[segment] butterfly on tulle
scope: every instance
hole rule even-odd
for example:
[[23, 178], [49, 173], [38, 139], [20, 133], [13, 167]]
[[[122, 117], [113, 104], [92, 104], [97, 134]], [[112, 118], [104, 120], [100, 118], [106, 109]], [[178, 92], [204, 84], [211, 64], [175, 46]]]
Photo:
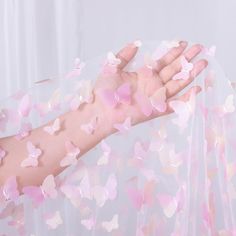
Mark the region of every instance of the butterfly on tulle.
[[44, 131], [51, 135], [53, 135], [57, 134], [58, 131], [60, 131], [61, 127], [60, 119], [58, 118], [56, 119], [55, 119], [53, 123], [51, 124], [53, 125], [45, 126], [43, 129]]
[[90, 218], [81, 220], [81, 224], [85, 227], [86, 227], [87, 230], [91, 230], [95, 227], [96, 221], [96, 220], [92, 215]]
[[32, 131], [32, 127], [31, 123], [23, 123], [21, 126], [21, 127], [18, 133], [15, 137], [17, 140], [21, 140], [30, 135], [31, 129]]
[[150, 96], [149, 97], [144, 94], [140, 92], [137, 92], [134, 96], [136, 100], [139, 107], [144, 115], [148, 117], [155, 111], [163, 113], [164, 112], [167, 110], [167, 104], [166, 99], [167, 101], [166, 93], [166, 89], [165, 87], [161, 87]]
[[85, 124], [82, 124], [80, 127], [80, 129], [84, 131], [85, 133], [90, 135], [93, 134], [97, 127], [98, 117], [99, 116], [94, 116], [96, 117], [91, 118], [89, 122]]
[[67, 79], [75, 77], [80, 76], [81, 73], [83, 68], [84, 68], [86, 64], [83, 62], [82, 62], [80, 58], [76, 58], [74, 62], [74, 66], [73, 70], [66, 75], [66, 77]]
[[101, 157], [98, 159], [97, 163], [98, 167], [100, 165], [104, 165], [108, 164], [111, 154], [111, 148], [103, 139], [101, 142], [101, 148], [103, 153]]
[[16, 176], [11, 176], [5, 181], [4, 185], [0, 187], [0, 199], [3, 199], [13, 201], [17, 200], [19, 196], [19, 192], [18, 187]]
[[5, 150], [0, 147], [0, 166], [2, 164], [2, 160], [5, 158], [6, 154], [7, 154]]
[[214, 57], [216, 53], [216, 46], [214, 45], [210, 46], [209, 48], [205, 47], [203, 47], [202, 52], [208, 56]]
[[29, 115], [32, 108], [32, 104], [31, 99], [29, 94], [25, 94], [21, 99], [18, 106], [18, 113], [20, 116], [21, 117], [27, 117]]
[[114, 108], [119, 104], [130, 104], [131, 100], [131, 91], [130, 84], [127, 82], [125, 82], [116, 89], [104, 89], [99, 92], [102, 99], [104, 103], [105, 104], [110, 107], [113, 108]]
[[118, 220], [119, 220], [118, 214], [115, 214], [110, 221], [103, 221], [101, 224], [104, 229], [109, 233], [110, 233], [114, 230], [118, 229], [119, 228], [119, 224]]
[[52, 213], [48, 213], [44, 215], [45, 222], [48, 226], [49, 229], [57, 229], [59, 225], [63, 224], [63, 220], [62, 219], [59, 211], [56, 211]]
[[115, 56], [113, 52], [108, 52], [107, 55], [106, 59], [102, 66], [102, 71], [101, 71], [103, 75], [111, 75], [116, 73], [117, 72], [117, 68], [118, 66], [121, 62], [121, 60]]
[[181, 56], [181, 71], [173, 76], [172, 80], [181, 80], [179, 79], [187, 80], [189, 79], [191, 70], [193, 69], [193, 64], [188, 62], [186, 58], [183, 56]]
[[80, 152], [80, 149], [70, 141], [66, 141], [65, 144], [67, 154], [66, 155], [60, 162], [60, 166], [63, 167], [72, 165], [76, 165], [78, 160], [77, 159], [78, 156]]
[[56, 198], [58, 193], [57, 193], [55, 180], [53, 175], [48, 175], [44, 180], [41, 186], [27, 186], [22, 188], [22, 192], [31, 199], [32, 199], [34, 207], [35, 206], [37, 206], [43, 202], [44, 200], [49, 198], [54, 199]]
[[36, 148], [36, 146], [31, 143], [33, 142], [28, 141], [27, 144], [28, 158], [24, 159], [21, 163], [21, 167], [34, 167], [38, 166], [38, 159], [42, 154], [42, 150], [38, 148]]
[[195, 94], [193, 93], [191, 93], [190, 98], [189, 100], [185, 102], [185, 101], [176, 100], [170, 101], [169, 105], [174, 111], [177, 115], [177, 118], [173, 118], [172, 122], [177, 125], [181, 128], [183, 129], [186, 128], [188, 122], [195, 109]]
[[131, 126], [131, 117], [127, 117], [124, 122], [120, 123], [117, 123], [113, 124], [113, 127], [121, 133], [125, 133], [126, 131], [130, 130]]
[[230, 114], [234, 112], [235, 110], [235, 99], [234, 94], [229, 94], [225, 99], [224, 103], [216, 108], [215, 111], [218, 115], [223, 116], [227, 114]]

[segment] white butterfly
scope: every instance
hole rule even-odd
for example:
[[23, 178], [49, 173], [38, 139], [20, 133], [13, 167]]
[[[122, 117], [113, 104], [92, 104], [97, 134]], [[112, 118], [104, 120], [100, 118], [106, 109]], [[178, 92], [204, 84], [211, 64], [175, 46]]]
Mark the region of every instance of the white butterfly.
[[111, 220], [112, 221], [106, 221], [102, 222], [102, 226], [106, 231], [110, 233], [111, 232], [114, 230], [119, 228], [118, 220], [118, 216], [116, 213]]
[[108, 163], [111, 152], [111, 148], [103, 139], [101, 142], [101, 146], [103, 153], [103, 155], [98, 159], [97, 164], [98, 165], [106, 165]]
[[43, 130], [48, 133], [48, 134], [53, 135], [60, 130], [61, 126], [60, 124], [60, 120], [58, 117], [53, 123], [51, 126], [45, 126]]
[[98, 118], [96, 115], [95, 117], [91, 119], [89, 123], [85, 124], [83, 124], [80, 126], [81, 130], [85, 131], [87, 134], [93, 134], [97, 126], [97, 122]]
[[63, 223], [61, 216], [59, 211], [56, 211], [55, 213], [48, 215], [45, 217], [46, 223], [49, 227], [51, 229], [55, 229], [60, 225]]

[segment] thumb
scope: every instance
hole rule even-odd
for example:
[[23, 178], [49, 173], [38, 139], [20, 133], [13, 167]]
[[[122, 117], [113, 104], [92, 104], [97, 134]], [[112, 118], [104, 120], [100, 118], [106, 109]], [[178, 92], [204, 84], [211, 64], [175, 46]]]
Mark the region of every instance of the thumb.
[[119, 71], [120, 70], [124, 69], [125, 66], [133, 59], [137, 52], [139, 47], [141, 46], [141, 42], [137, 40], [136, 42], [130, 43], [119, 51], [115, 56], [121, 60], [121, 62], [118, 66]]

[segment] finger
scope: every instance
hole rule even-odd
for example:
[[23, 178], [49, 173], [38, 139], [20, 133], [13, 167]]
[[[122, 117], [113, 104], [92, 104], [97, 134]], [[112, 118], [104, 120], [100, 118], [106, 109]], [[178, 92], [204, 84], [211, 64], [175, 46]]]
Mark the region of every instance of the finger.
[[[182, 68], [181, 61], [181, 57], [182, 55], [181, 55], [176, 59], [172, 62], [172, 63], [165, 67], [159, 72], [159, 76], [161, 79], [163, 83], [167, 83], [176, 73], [180, 72], [181, 68]], [[187, 50], [183, 55], [186, 59], [187, 61], [191, 61], [193, 59], [201, 52], [202, 48], [202, 46], [198, 44], [196, 44]]]
[[165, 85], [166, 89], [167, 97], [172, 97], [174, 96], [182, 90], [192, 82], [203, 70], [207, 67], [208, 63], [206, 60], [200, 60], [195, 63], [194, 62], [194, 66], [191, 72], [190, 73], [190, 78], [187, 80], [182, 80], [184, 79], [178, 80], [172, 80], [168, 81]]
[[172, 48], [171, 50], [166, 53], [163, 57], [156, 61], [156, 67], [153, 69], [158, 73], [160, 71], [169, 64], [171, 63], [177, 58], [181, 55], [186, 48], [188, 44], [186, 41], [181, 41], [179, 46], [177, 47]]
[[115, 56], [121, 60], [121, 62], [118, 66], [119, 71], [120, 70], [124, 69], [125, 66], [133, 59], [137, 52], [139, 47], [136, 43], [135, 41], [134, 43], [130, 43], [122, 49], [116, 54], [117, 55]]

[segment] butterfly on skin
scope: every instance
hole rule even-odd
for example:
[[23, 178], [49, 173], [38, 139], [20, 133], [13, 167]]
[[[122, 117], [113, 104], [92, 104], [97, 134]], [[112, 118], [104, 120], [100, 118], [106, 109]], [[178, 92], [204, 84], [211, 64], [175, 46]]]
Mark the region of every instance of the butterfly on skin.
[[166, 89], [164, 86], [160, 88], [152, 95], [150, 96], [149, 97], [144, 94], [140, 92], [137, 92], [134, 96], [136, 100], [138, 105], [145, 116], [149, 117], [155, 110], [162, 113], [166, 111], [167, 107], [167, 105], [166, 98], [167, 100], [166, 93]]
[[45, 222], [48, 226], [49, 229], [54, 229], [58, 228], [59, 225], [63, 224], [63, 220], [62, 219], [59, 211], [57, 211], [53, 213], [47, 214], [44, 216]]
[[16, 176], [10, 176], [6, 181], [3, 186], [0, 187], [0, 199], [5, 199], [6, 201], [8, 200], [13, 201], [17, 200], [19, 196], [19, 192], [18, 187]]
[[101, 148], [103, 152], [102, 156], [98, 159], [97, 164], [98, 165], [104, 165], [108, 164], [111, 154], [111, 148], [103, 139], [101, 142]]
[[113, 200], [116, 198], [117, 194], [117, 180], [115, 175], [113, 174], [111, 174], [108, 178], [106, 183], [105, 186], [97, 185], [92, 187], [92, 194], [94, 199], [95, 199], [97, 206], [102, 207], [103, 207], [106, 201], [109, 200]]
[[125, 133], [127, 131], [131, 128], [131, 117], [127, 117], [123, 123], [117, 123], [112, 126], [121, 133]]
[[81, 224], [86, 227], [87, 230], [91, 230], [95, 227], [96, 223], [96, 219], [92, 216], [90, 218], [81, 220]]
[[111, 75], [116, 73], [117, 72], [117, 68], [120, 63], [121, 63], [121, 60], [115, 56], [113, 52], [108, 52], [107, 55], [105, 62], [104, 62], [102, 67], [102, 71], [101, 71], [103, 75]]
[[6, 151], [0, 147], [0, 166], [2, 163], [3, 157], [4, 159], [6, 155]]
[[116, 89], [104, 89], [99, 91], [99, 94], [105, 105], [110, 106], [108, 107], [114, 108], [119, 104], [130, 104], [131, 100], [131, 92], [130, 83], [128, 82], [126, 82], [122, 84]]
[[110, 221], [103, 221], [101, 224], [104, 229], [108, 232], [110, 233], [111, 232], [114, 230], [119, 228], [118, 218], [119, 220], [118, 214], [115, 214]]
[[96, 116], [92, 118], [91, 119], [89, 122], [90, 123], [82, 124], [80, 127], [80, 129], [84, 131], [86, 133], [90, 135], [93, 134], [97, 127], [98, 116]]
[[77, 159], [78, 156], [80, 152], [80, 149], [70, 141], [66, 141], [65, 144], [66, 149], [67, 153], [65, 157], [60, 161], [60, 166], [63, 167], [72, 165], [76, 165], [78, 160]]
[[82, 62], [80, 58], [76, 58], [74, 62], [74, 69], [66, 75], [66, 79], [67, 79], [75, 77], [80, 76], [81, 73], [83, 68], [84, 68], [86, 64], [83, 62]]
[[22, 188], [22, 192], [31, 199], [32, 199], [34, 207], [35, 206], [37, 206], [42, 203], [45, 199], [50, 198], [54, 199], [56, 198], [58, 193], [57, 193], [55, 180], [53, 175], [48, 175], [44, 180], [41, 186], [27, 186]]
[[52, 124], [53, 125], [45, 126], [43, 129], [44, 131], [51, 135], [52, 135], [56, 134], [59, 130], [60, 132], [61, 127], [60, 120], [58, 117]]
[[31, 129], [32, 131], [32, 127], [31, 123], [23, 123], [21, 126], [21, 127], [18, 133], [15, 137], [17, 140], [21, 140], [30, 135]]
[[188, 62], [186, 58], [183, 55], [181, 58], [181, 67], [182, 65], [181, 71], [173, 76], [172, 80], [178, 80], [182, 79], [184, 80], [188, 80], [190, 76], [190, 72], [193, 68], [193, 64]]
[[41, 155], [42, 154], [42, 150], [33, 145], [32, 142], [28, 141], [27, 144], [28, 158], [24, 159], [21, 163], [21, 167], [34, 167], [38, 166], [38, 159]]

